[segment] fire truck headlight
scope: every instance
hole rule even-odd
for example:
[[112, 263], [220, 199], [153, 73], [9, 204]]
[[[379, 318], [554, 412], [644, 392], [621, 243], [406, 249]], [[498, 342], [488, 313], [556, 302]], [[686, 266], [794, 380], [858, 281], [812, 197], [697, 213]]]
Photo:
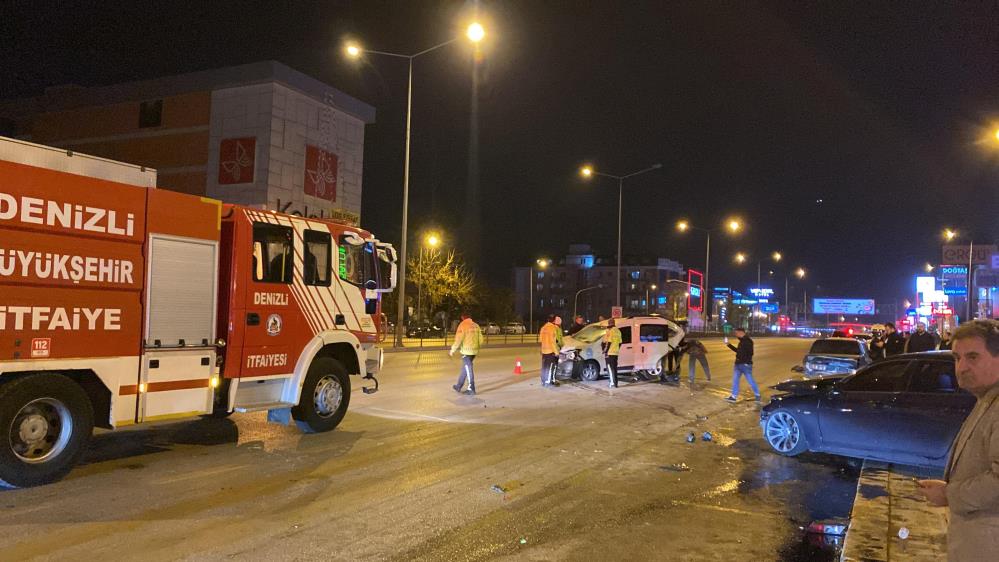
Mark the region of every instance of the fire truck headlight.
[[146, 383], [140, 383], [138, 389], [140, 393], [144, 393], [147, 391], [147, 387]]
[[226, 346], [226, 340], [222, 338], [218, 338], [215, 343], [216, 347], [222, 348]]
[[218, 376], [214, 376], [210, 378], [210, 384], [211, 388], [218, 388], [219, 384], [220, 384], [220, 380]]

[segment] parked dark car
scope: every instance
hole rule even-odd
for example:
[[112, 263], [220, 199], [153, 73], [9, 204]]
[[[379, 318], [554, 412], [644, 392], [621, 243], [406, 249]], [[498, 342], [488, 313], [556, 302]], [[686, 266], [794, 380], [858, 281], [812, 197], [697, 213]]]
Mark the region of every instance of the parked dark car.
[[407, 326], [406, 333], [406, 337], [413, 338], [440, 338], [444, 337], [444, 329], [441, 327], [426, 321], [422, 322], [417, 322]]
[[793, 457], [806, 451], [822, 452], [894, 463], [936, 468], [942, 468], [953, 440], [975, 403], [975, 397], [958, 387], [953, 356], [948, 352], [924, 352], [897, 356], [868, 366], [849, 376], [787, 381], [773, 387], [779, 391], [762, 410], [760, 421], [765, 440], [776, 453]]
[[824, 377], [832, 375], [842, 375], [853, 374], [857, 369], [871, 363], [866, 342], [857, 339], [846, 337], [832, 337], [815, 340], [808, 353], [804, 358], [801, 367], [794, 370], [801, 372], [807, 377]]

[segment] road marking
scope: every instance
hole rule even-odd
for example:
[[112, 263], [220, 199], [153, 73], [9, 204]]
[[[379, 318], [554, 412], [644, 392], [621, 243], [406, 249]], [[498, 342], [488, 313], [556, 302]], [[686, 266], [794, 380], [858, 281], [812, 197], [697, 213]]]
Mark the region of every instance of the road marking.
[[685, 501], [683, 500], [675, 500], [671, 503], [675, 506], [682, 506], [700, 508], [729, 513], [744, 515], [749, 515], [761, 517], [767, 516], [767, 514], [757, 512], [706, 504]]
[[202, 478], [216, 475], [241, 469], [243, 466], [228, 466], [210, 470], [197, 471], [172, 478], [165, 478], [156, 481], [156, 484], [168, 484], [196, 478]]
[[399, 416], [403, 416], [402, 420], [411, 417], [415, 417], [432, 420], [445, 422], [449, 423], [455, 421], [450, 419], [410, 412], [391, 410], [373, 407], [368, 407], [364, 408], [359, 408], [355, 410], [361, 412], [366, 411], [375, 411], [398, 415]]

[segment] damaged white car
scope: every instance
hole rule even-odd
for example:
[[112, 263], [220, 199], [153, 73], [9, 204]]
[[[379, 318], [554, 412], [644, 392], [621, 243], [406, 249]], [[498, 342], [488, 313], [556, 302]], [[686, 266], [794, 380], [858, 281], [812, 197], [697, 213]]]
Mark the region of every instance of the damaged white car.
[[[614, 320], [621, 333], [622, 341], [618, 358], [618, 374], [642, 374], [657, 377], [666, 369], [667, 355], [677, 349], [684, 336], [684, 329], [674, 322], [658, 316], [636, 316]], [[602, 339], [607, 330], [607, 320], [589, 325], [571, 336], [566, 336], [559, 357], [557, 371], [559, 377], [594, 381], [603, 376], [609, 376], [601, 345]]]

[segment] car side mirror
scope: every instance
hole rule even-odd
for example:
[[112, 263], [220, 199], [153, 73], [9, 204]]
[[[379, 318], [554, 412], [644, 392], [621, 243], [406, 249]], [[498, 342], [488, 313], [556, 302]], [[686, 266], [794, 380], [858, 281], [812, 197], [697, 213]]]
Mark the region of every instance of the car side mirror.
[[803, 373], [805, 368], [801, 365], [796, 365], [792, 367], [791, 366], [791, 371], [799, 373]]

